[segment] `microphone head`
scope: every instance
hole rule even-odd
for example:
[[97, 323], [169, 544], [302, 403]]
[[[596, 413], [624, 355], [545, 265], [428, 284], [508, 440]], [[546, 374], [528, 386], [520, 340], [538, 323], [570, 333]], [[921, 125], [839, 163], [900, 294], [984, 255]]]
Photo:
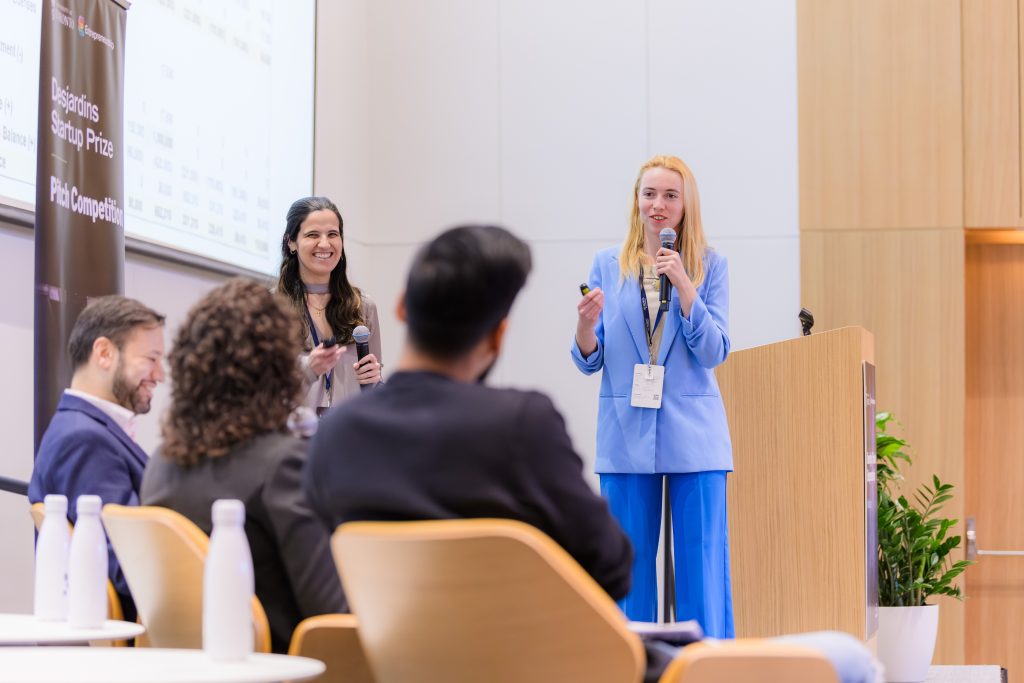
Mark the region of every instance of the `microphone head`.
[[360, 344], [368, 342], [371, 335], [370, 330], [366, 326], [360, 325], [355, 327], [352, 333], [353, 338], [355, 342]]
[[659, 234], [661, 245], [665, 248], [672, 249], [676, 239], [676, 231], [672, 228], [663, 228]]

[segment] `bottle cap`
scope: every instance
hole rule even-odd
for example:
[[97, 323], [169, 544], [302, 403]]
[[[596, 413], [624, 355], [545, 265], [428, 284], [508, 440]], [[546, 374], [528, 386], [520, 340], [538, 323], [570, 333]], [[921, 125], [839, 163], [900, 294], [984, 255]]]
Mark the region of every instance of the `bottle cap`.
[[77, 500], [77, 511], [78, 515], [89, 514], [98, 515], [102, 506], [102, 502], [100, 497], [96, 495], [80, 495]]
[[44, 499], [45, 514], [51, 514], [66, 515], [68, 507], [67, 497], [61, 494], [47, 494]]
[[242, 501], [234, 499], [221, 499], [214, 502], [212, 508], [212, 516], [214, 525], [240, 525], [244, 524], [245, 516], [245, 507]]

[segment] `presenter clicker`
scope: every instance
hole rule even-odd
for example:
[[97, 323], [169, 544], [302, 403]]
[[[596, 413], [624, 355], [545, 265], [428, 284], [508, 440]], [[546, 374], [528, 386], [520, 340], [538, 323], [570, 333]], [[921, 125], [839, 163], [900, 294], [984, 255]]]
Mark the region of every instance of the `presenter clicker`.
[[709, 637], [734, 636], [726, 506], [726, 474], [733, 469], [731, 445], [724, 407], [713, 371], [729, 354], [728, 317], [728, 272], [726, 259], [707, 246], [701, 220], [697, 185], [691, 170], [676, 156], [655, 156], [642, 166], [636, 180], [628, 229], [623, 244], [596, 253], [587, 283], [591, 289], [578, 303], [578, 323], [570, 355], [585, 375], [601, 371], [596, 464], [602, 494], [634, 545], [633, 588], [620, 605], [631, 620], [655, 621], [657, 617], [656, 559], [662, 510], [663, 480], [667, 481], [674, 538], [676, 617], [698, 620]]
[[[300, 359], [306, 378], [306, 405], [322, 414], [334, 404], [359, 392], [361, 386], [373, 386], [381, 381], [381, 346], [377, 307], [365, 292], [351, 284], [347, 275], [347, 261], [344, 249], [342, 217], [336, 205], [327, 197], [305, 197], [294, 202], [288, 212], [282, 242], [282, 259], [277, 290], [291, 301], [302, 322], [307, 352]], [[363, 325], [371, 335], [367, 341], [369, 353], [357, 356], [352, 332]]]

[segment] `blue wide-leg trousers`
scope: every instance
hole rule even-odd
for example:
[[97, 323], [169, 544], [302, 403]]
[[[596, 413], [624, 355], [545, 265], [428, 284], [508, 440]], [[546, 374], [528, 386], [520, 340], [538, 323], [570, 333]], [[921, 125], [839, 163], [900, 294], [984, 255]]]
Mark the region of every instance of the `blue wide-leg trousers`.
[[600, 488], [612, 512], [633, 543], [634, 557], [631, 592], [619, 603], [629, 620], [653, 622], [657, 620], [657, 586], [656, 561], [661, 523], [663, 478], [667, 476], [672, 521], [675, 568], [676, 614], [678, 620], [696, 619], [709, 637], [734, 638], [726, 504], [726, 471], [705, 472], [669, 474], [600, 474]]

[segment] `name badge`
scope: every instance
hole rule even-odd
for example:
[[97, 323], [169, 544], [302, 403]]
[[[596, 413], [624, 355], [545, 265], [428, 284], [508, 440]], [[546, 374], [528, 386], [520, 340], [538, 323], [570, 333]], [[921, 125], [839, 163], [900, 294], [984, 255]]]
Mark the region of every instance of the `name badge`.
[[635, 364], [634, 369], [634, 376], [631, 397], [631, 406], [641, 408], [649, 408], [660, 409], [662, 400], [665, 367], [660, 365], [644, 364]]

